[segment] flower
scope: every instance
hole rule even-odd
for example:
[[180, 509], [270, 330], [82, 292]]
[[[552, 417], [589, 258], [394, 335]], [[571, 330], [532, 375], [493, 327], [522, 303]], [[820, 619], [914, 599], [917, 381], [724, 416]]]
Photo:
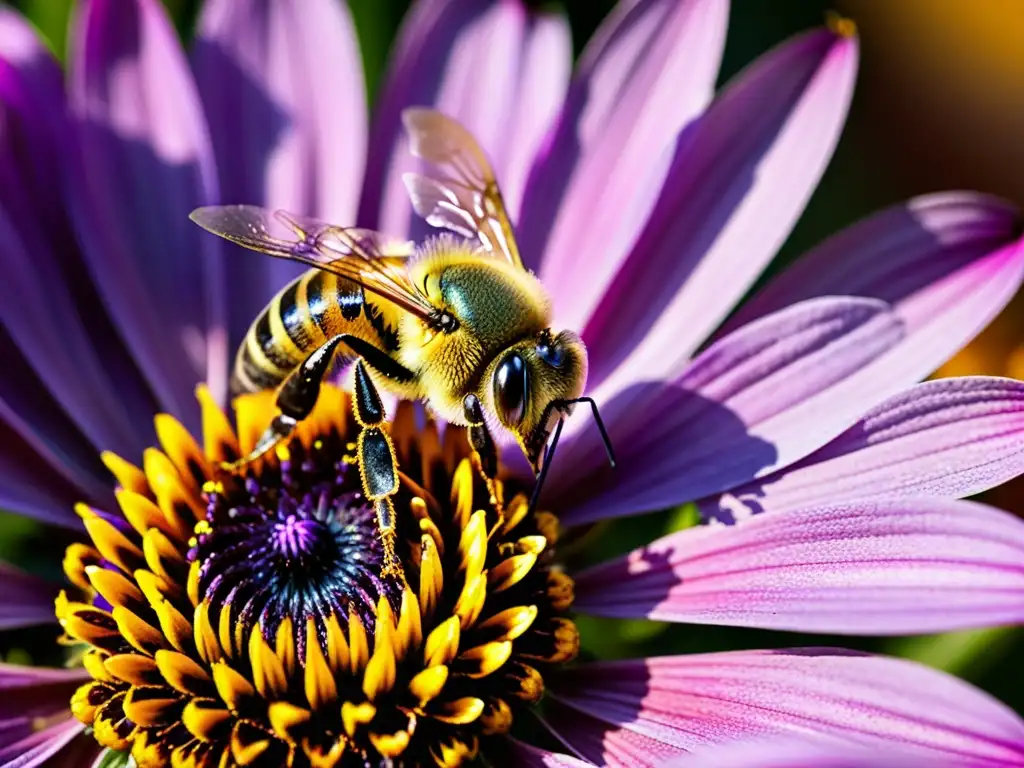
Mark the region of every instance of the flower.
[[[0, 227], [9, 279], [0, 284], [0, 338], [9, 370], [0, 382], [0, 499], [5, 507], [78, 532], [64, 559], [72, 588], [56, 605], [66, 633], [88, 644], [79, 670], [0, 667], [0, 759], [22, 766], [83, 764], [99, 742], [137, 750], [140, 760], [277, 760], [323, 764], [395, 754], [456, 764], [478, 746], [490, 760], [540, 764], [655, 762], [727, 740], [806, 733], [922, 759], [961, 759], [976, 766], [1024, 763], [1024, 721], [971, 686], [911, 663], [830, 649], [739, 652], [569, 664], [578, 636], [565, 611], [841, 633], [904, 633], [1018, 622], [1024, 613], [1023, 523], [991, 508], [957, 500], [1021, 473], [1021, 383], [995, 378], [948, 379], [912, 386], [978, 331], [1021, 285], [1020, 215], [1002, 202], [971, 193], [934, 194], [878, 214], [823, 243], [729, 316], [792, 228], [826, 165], [841, 129], [856, 72], [857, 44], [847, 24], [798, 36], [761, 58], [711, 101], [728, 16], [725, 0], [647, 0], [620, 6], [598, 32], [569, 81], [567, 27], [558, 17], [528, 15], [517, 2], [420, 2], [406, 21], [370, 133], [366, 132], [357, 51], [343, 4], [208, 1], [201, 16], [190, 66], [156, 0], [86, 0], [75, 23], [66, 104], [57, 67], [14, 13], [0, 14], [0, 100], [6, 112]], [[396, 180], [405, 162], [397, 119], [404, 105], [434, 104], [464, 121], [492, 153], [516, 223], [521, 249], [553, 295], [559, 325], [580, 329], [591, 353], [591, 382], [621, 462], [614, 475], [599, 469], [603, 449], [583, 418], [567, 426], [541, 506], [554, 513], [490, 531], [491, 503], [469, 489], [459, 431], [410, 426], [407, 409], [395, 413], [404, 473], [402, 524], [421, 528], [403, 537], [409, 590], [379, 578], [366, 512], [351, 493], [342, 395], [243, 487], [219, 486], [203, 470], [236, 438], [215, 402], [223, 392], [229, 347], [289, 271], [272, 260], [239, 256], [184, 223], [193, 206], [222, 200], [279, 206], [406, 234], [413, 218]], [[557, 529], [692, 501], [709, 518], [741, 523], [682, 530], [616, 560], [563, 574]], [[4, 594], [9, 625], [35, 623], [47, 586], [21, 575]], [[237, 438], [243, 447], [270, 413], [258, 399], [237, 404]], [[421, 587], [431, 545], [445, 548], [433, 614]], [[460, 639], [428, 640], [456, 616]], [[510, 509], [526, 484], [513, 473], [506, 480]], [[200, 409], [190, 405], [196, 380], [208, 381]], [[424, 455], [452, 457], [425, 472]], [[364, 565], [340, 556], [360, 549]]]
[[355, 438], [348, 396], [331, 386], [298, 436], [255, 472], [218, 479], [211, 469], [248, 451], [274, 415], [273, 396], [246, 396], [237, 403], [241, 442], [207, 392], [203, 391], [204, 451], [173, 418], [160, 418], [161, 451], [148, 452], [143, 471], [118, 462], [120, 516], [79, 507], [93, 546], [75, 545], [65, 559], [65, 571], [79, 599], [61, 593], [56, 612], [69, 641], [87, 644], [82, 661], [92, 677], [71, 698], [71, 710], [108, 749], [129, 750], [141, 768], [169, 765], [346, 765], [394, 759], [416, 764], [454, 764], [477, 754], [484, 736], [508, 732], [513, 716], [542, 695], [543, 669], [575, 657], [580, 639], [565, 612], [571, 602], [571, 582], [538, 558], [554, 544], [558, 526], [549, 514], [529, 513], [525, 494], [512, 498], [501, 521], [470, 461], [468, 443], [453, 430], [443, 444], [432, 424], [418, 431], [408, 403], [398, 414], [391, 433], [407, 473], [400, 500], [399, 555], [409, 582], [380, 576], [384, 561], [373, 506], [363, 500], [358, 468], [348, 446]]

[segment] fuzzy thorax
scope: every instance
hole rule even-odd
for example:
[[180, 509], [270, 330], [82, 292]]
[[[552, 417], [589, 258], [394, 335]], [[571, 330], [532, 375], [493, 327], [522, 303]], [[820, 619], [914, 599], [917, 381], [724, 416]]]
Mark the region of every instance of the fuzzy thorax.
[[402, 318], [400, 328], [400, 362], [419, 375], [425, 395], [437, 413], [450, 423], [464, 423], [462, 397], [478, 389], [484, 369], [504, 350], [517, 341], [533, 336], [548, 326], [550, 321], [550, 302], [546, 292], [535, 276], [498, 258], [480, 254], [475, 245], [448, 235], [442, 235], [427, 240], [419, 250], [417, 260], [410, 269], [411, 280], [438, 312], [450, 314], [459, 323], [455, 331], [445, 334], [409, 313]]

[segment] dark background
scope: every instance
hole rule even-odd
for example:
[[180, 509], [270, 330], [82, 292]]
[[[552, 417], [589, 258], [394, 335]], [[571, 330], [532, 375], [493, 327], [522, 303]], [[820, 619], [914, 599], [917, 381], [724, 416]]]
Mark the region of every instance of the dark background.
[[[773, 270], [829, 233], [882, 206], [919, 193], [964, 187], [1004, 195], [1024, 207], [1024, 0], [733, 0], [728, 42], [721, 76], [724, 81], [761, 53], [798, 31], [821, 24], [827, 11], [837, 10], [857, 21], [862, 47], [861, 71], [849, 123], [830, 168], [801, 221], [775, 263]], [[1024, 630], [995, 629], [916, 638], [882, 639], [833, 638], [748, 630], [662, 625], [657, 623], [581, 620], [586, 653], [611, 656], [799, 645], [843, 645], [906, 656], [948, 670], [987, 689], [1019, 711], [1024, 711]], [[983, 336], [939, 374], [992, 373], [1024, 378], [1024, 301], [1018, 299]], [[409, 3], [405, 0], [349, 0], [361, 39], [371, 97], [379, 83], [393, 35]], [[31, 569], [56, 574], [52, 539], [29, 524], [5, 517], [0, 538], [0, 555]], [[617, 524], [587, 544], [589, 557], [599, 558], [613, 554], [606, 543], [614, 541], [619, 552], [691, 521], [686, 509]], [[22, 0], [16, 3], [40, 28], [58, 55], [62, 55], [71, 0]], [[577, 53], [613, 3], [608, 0], [568, 0], [533, 5], [564, 9], [570, 17]], [[0, 648], [8, 660], [44, 662], [28, 649], [50, 646], [54, 628], [13, 633]], [[199, 4], [196, 0], [165, 0], [184, 38], [188, 36]], [[986, 500], [1016, 512], [1024, 511], [1024, 484], [1013, 484], [988, 495]]]

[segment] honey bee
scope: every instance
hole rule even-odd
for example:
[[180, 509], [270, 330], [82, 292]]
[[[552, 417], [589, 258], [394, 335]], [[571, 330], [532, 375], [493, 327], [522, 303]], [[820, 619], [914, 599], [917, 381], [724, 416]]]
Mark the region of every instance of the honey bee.
[[404, 177], [415, 211], [432, 226], [448, 230], [415, 246], [373, 231], [333, 225], [290, 213], [243, 205], [203, 207], [192, 212], [192, 220], [209, 231], [250, 249], [312, 267], [280, 291], [253, 323], [236, 356], [231, 385], [235, 394], [275, 389], [278, 413], [251, 453], [229, 467], [236, 470], [286, 439], [315, 406], [323, 378], [334, 365], [354, 361], [354, 412], [359, 425], [357, 456], [366, 498], [374, 503], [385, 548], [385, 572], [396, 572], [393, 495], [398, 489], [398, 468], [377, 388], [411, 400], [420, 400], [448, 423], [466, 426], [478, 468], [493, 491], [499, 463], [492, 433], [511, 434], [537, 474], [534, 504], [566, 417], [576, 402], [590, 403], [613, 464], [613, 454], [594, 402], [582, 396], [587, 378], [587, 350], [577, 333], [550, 329], [551, 303], [542, 283], [524, 266], [491, 164], [468, 130], [439, 112], [416, 108], [402, 114], [412, 154], [424, 161], [425, 174], [408, 173]]

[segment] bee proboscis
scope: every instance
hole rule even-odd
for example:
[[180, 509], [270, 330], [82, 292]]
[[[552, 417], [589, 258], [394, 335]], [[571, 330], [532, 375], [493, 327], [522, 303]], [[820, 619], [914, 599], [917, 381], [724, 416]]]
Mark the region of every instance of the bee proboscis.
[[565, 418], [575, 402], [590, 403], [613, 463], [610, 444], [592, 399], [582, 397], [587, 375], [587, 350], [577, 333], [550, 329], [550, 300], [541, 282], [523, 265], [492, 167], [471, 134], [455, 121], [433, 110], [411, 109], [402, 114], [412, 153], [423, 160], [428, 172], [404, 176], [416, 212], [433, 226], [449, 230], [416, 246], [370, 230], [338, 226], [290, 213], [243, 205], [200, 207], [190, 217], [202, 227], [249, 249], [307, 265], [312, 268], [286, 286], [256, 318], [237, 354], [231, 385], [235, 394], [276, 388], [278, 413], [249, 455], [243, 457], [231, 468], [245, 466], [285, 439], [314, 408], [323, 378], [337, 362], [355, 361], [354, 412], [361, 429], [356, 445], [366, 498], [375, 505], [385, 548], [385, 572], [399, 570], [393, 549], [394, 508], [390, 497], [398, 490], [397, 460], [386, 432], [378, 387], [406, 399], [422, 400], [446, 422], [466, 426], [481, 472], [492, 487], [499, 468], [492, 430], [504, 430], [513, 435], [539, 478], [530, 504], [535, 503]]

